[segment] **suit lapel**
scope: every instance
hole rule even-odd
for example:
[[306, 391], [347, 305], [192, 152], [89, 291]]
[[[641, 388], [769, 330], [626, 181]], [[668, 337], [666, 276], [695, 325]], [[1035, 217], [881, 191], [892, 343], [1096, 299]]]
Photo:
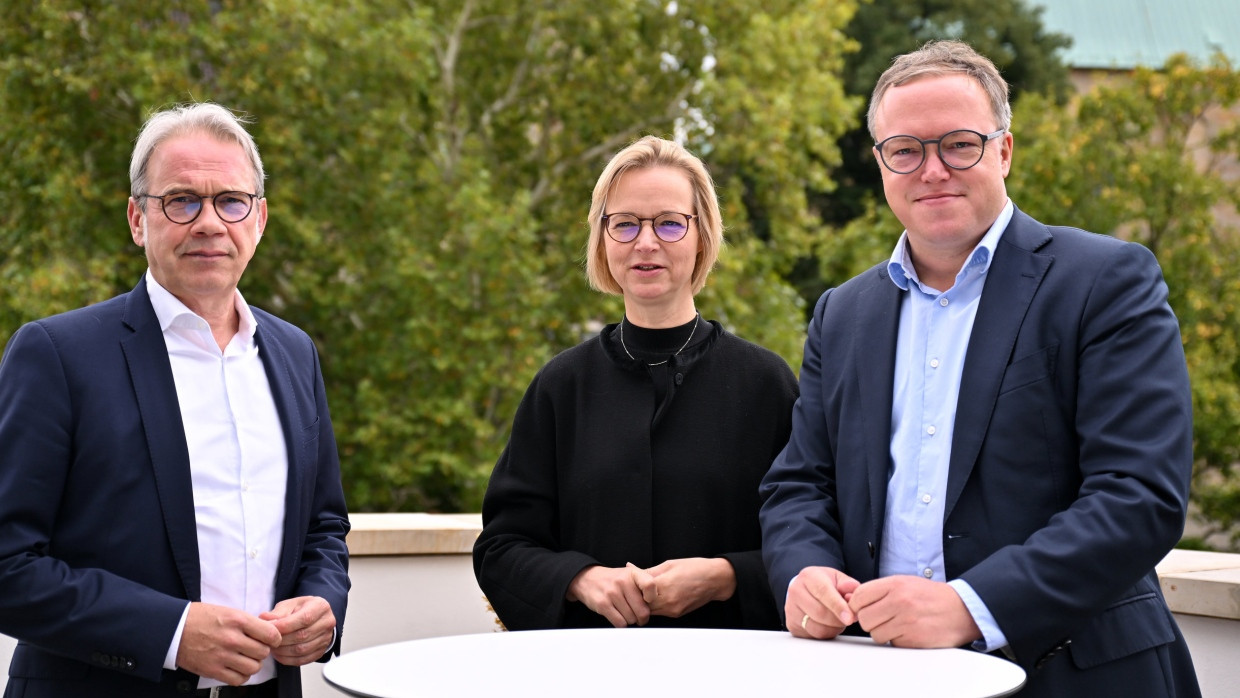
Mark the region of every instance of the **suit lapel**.
[[880, 541], [885, 511], [890, 464], [891, 419], [894, 383], [893, 373], [900, 311], [901, 291], [890, 279], [884, 262], [858, 294], [855, 337], [868, 338], [855, 354], [856, 366], [865, 432], [863, 442], [866, 446], [865, 459], [874, 542]]
[[267, 317], [254, 310], [258, 325], [255, 337], [280, 422], [288, 459], [284, 525], [284, 539], [275, 588], [279, 599], [295, 577], [295, 561], [301, 557], [299, 547], [304, 536], [297, 533], [300, 527], [304, 535], [304, 526], [301, 522], [303, 479], [302, 469], [298, 465], [301, 446], [300, 439], [302, 420], [291, 375], [293, 367], [276, 333], [263, 324]]
[[188, 600], [201, 599], [200, 567], [189, 455], [171, 366], [163, 334], [151, 304], [144, 277], [128, 296], [123, 322], [134, 333], [120, 342], [139, 409], [152, 465], [166, 532], [171, 546], [170, 552], [183, 582]]
[[1052, 239], [1044, 225], [1017, 210], [997, 247], [987, 278], [971, 333], [960, 387], [950, 460], [944, 520], [950, 515], [974, 467], [996, 404], [998, 393], [1020, 329], [1033, 298], [1053, 260], [1052, 256], [1035, 252]]

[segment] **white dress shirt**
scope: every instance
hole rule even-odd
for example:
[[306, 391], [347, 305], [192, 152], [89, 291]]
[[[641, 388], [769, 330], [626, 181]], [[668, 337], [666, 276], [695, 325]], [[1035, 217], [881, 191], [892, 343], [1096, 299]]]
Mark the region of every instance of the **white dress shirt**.
[[[189, 453], [201, 576], [202, 602], [243, 610], [254, 615], [273, 609], [274, 585], [282, 547], [288, 462], [282, 427], [255, 338], [256, 320], [238, 290], [235, 297], [240, 318], [238, 331], [221, 353], [207, 322], [156, 282], [148, 270], [146, 285], [168, 349]], [[188, 603], [166, 657], [165, 668], [173, 669], [188, 610]], [[274, 660], [269, 656], [247, 684], [259, 684], [276, 676]], [[221, 685], [219, 681], [203, 677], [199, 688]]]

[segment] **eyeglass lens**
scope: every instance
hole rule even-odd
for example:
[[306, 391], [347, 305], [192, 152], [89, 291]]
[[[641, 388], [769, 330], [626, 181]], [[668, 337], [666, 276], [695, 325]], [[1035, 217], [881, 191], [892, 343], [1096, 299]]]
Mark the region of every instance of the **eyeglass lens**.
[[643, 220], [651, 220], [654, 231], [657, 237], [666, 242], [674, 242], [683, 238], [687, 234], [689, 218], [686, 214], [672, 213], [663, 213], [653, 219], [641, 219], [631, 214], [614, 214], [607, 217], [607, 229], [610, 236], [618, 242], [627, 243], [636, 239], [640, 233]]
[[242, 192], [223, 192], [212, 197], [204, 197], [191, 193], [180, 193], [163, 197], [163, 211], [172, 222], [187, 223], [195, 219], [201, 211], [204, 198], [211, 198], [217, 214], [223, 221], [231, 223], [239, 222], [247, 217], [251, 209], [252, 199], [249, 194]]
[[959, 130], [945, 134], [941, 139], [924, 141], [910, 136], [898, 136], [887, 139], [880, 144], [880, 153], [884, 162], [893, 172], [903, 174], [910, 173], [919, 168], [926, 157], [925, 149], [927, 144], [937, 143], [940, 156], [946, 165], [955, 169], [967, 169], [977, 164], [980, 160], [984, 150], [985, 136], [969, 130]]

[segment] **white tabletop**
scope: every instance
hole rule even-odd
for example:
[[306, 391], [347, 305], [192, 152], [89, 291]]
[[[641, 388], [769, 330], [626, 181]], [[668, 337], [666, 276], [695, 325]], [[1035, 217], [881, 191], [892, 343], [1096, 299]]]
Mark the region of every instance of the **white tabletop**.
[[487, 697], [502, 696], [550, 698], [561, 696], [648, 698], [655, 696], [733, 696], [760, 697], [849, 696], [914, 698], [976, 698], [1009, 695], [1024, 685], [1025, 672], [1012, 662], [961, 649], [917, 650], [880, 646], [865, 638], [841, 637], [831, 641], [800, 640], [785, 632], [725, 630], [628, 628], [508, 632], [440, 637], [387, 644], [346, 653], [324, 665], [323, 676], [329, 684], [349, 695], [371, 698]]

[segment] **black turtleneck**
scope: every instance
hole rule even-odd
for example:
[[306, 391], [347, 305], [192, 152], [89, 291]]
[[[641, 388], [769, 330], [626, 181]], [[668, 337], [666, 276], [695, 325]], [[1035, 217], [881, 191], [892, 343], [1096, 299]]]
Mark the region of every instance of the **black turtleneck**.
[[[710, 333], [703, 328], [709, 329], [709, 323], [703, 323], [696, 314], [693, 319], [680, 326], [669, 328], [652, 329], [638, 326], [626, 317], [622, 320], [623, 324], [623, 346], [634, 358], [650, 363], [664, 361], [687, 344], [691, 346], [705, 340]], [[693, 337], [689, 338], [692, 330]]]
[[695, 318], [680, 326], [656, 329], [640, 327], [626, 317], [622, 319], [623, 335], [617, 334], [617, 340], [622, 336], [622, 347], [637, 360], [647, 363], [656, 389], [656, 404], [661, 406], [667, 395], [670, 366], [667, 359], [680, 352], [686, 351], [709, 338], [711, 325], [695, 314]]

